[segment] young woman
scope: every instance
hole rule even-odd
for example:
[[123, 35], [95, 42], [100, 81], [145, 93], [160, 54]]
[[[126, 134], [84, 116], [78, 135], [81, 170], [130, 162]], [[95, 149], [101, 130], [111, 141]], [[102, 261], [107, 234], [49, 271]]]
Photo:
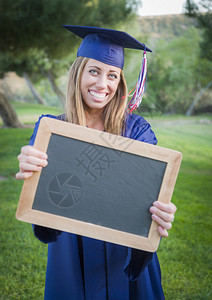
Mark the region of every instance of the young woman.
[[[101, 300], [105, 299], [114, 300], [143, 300], [164, 299], [161, 283], [160, 269], [156, 253], [151, 253], [64, 232], [35, 225], [33, 228], [35, 236], [44, 243], [48, 243], [48, 258], [45, 293], [45, 300]], [[127, 88], [123, 72], [124, 56], [123, 47], [150, 50], [132, 37], [122, 32], [111, 30], [88, 27], [74, 26], [66, 26], [66, 28], [84, 39], [78, 50], [77, 58], [70, 70], [67, 90], [66, 109], [65, 115], [59, 116], [45, 115], [49, 117], [77, 124], [98, 130], [108, 132], [152, 144], [156, 144], [157, 140], [147, 121], [140, 116], [127, 113]], [[34, 132], [30, 140], [30, 145], [22, 147], [21, 153], [18, 157], [20, 169], [16, 176], [17, 179], [27, 179], [35, 172], [39, 171], [47, 165], [47, 155], [37, 150], [33, 146], [40, 120], [35, 125]], [[156, 201], [150, 209], [153, 219], [158, 225], [158, 231], [161, 237], [167, 237], [176, 209], [174, 203], [166, 204]]]

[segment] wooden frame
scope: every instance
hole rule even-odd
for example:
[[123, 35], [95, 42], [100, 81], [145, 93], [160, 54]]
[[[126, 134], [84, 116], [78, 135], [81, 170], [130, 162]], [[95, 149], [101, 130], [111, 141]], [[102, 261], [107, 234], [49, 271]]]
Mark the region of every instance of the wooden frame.
[[[182, 158], [182, 154], [176, 151], [137, 141], [123, 137], [119, 137], [111, 134], [91, 129], [50, 118], [42, 118], [40, 123], [35, 142], [34, 147], [46, 153], [47, 151], [50, 139], [53, 134], [70, 138], [76, 140], [101, 146], [128, 153], [167, 163], [158, 197], [158, 201], [169, 203], [171, 199], [181, 162]], [[160, 241], [160, 237], [157, 230], [157, 226], [155, 222], [151, 220], [151, 225], [149, 230], [148, 237], [146, 237], [135, 234], [101, 226], [80, 220], [73, 219], [34, 209], [33, 204], [37, 188], [42, 171], [40, 172], [35, 172], [31, 178], [25, 180], [23, 186], [16, 214], [16, 219], [26, 222], [77, 234], [126, 246], [151, 252], [156, 251]]]

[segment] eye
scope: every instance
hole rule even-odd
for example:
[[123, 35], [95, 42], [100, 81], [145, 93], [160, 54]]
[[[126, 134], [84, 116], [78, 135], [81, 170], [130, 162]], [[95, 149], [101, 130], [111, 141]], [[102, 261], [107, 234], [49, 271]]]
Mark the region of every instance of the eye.
[[109, 74], [109, 77], [112, 79], [117, 79], [119, 77], [115, 74]]
[[88, 71], [90, 72], [89, 73], [93, 75], [97, 75], [98, 74], [97, 70], [92, 69]]

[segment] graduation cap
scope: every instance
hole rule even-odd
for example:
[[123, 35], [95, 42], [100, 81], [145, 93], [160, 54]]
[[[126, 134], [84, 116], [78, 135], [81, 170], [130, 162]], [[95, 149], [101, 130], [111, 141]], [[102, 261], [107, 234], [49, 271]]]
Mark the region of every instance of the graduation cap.
[[77, 52], [77, 57], [84, 57], [91, 58], [110, 65], [123, 69], [124, 65], [124, 48], [128, 48], [140, 50], [144, 51], [141, 70], [134, 92], [131, 96], [133, 96], [128, 106], [128, 112], [131, 112], [139, 106], [146, 88], [146, 78], [147, 68], [146, 51], [152, 52], [150, 49], [130, 35], [128, 33], [111, 29], [102, 28], [86, 26], [70, 25], [63, 25], [63, 27], [83, 39], [83, 40]]

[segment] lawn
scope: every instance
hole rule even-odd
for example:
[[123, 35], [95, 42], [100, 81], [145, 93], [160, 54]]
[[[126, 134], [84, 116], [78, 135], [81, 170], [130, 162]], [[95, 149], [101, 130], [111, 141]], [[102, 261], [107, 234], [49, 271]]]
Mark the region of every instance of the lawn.
[[183, 161], [172, 200], [177, 205], [178, 209], [173, 227], [170, 233], [170, 238], [162, 240], [158, 253], [161, 265], [164, 291], [167, 299], [199, 299], [212, 299], [212, 295], [211, 278], [212, 274], [211, 270], [212, 264], [212, 238], [211, 231], [212, 227], [211, 223], [212, 219], [212, 150], [212, 126], [207, 118], [197, 119], [192, 117], [189, 123], [185, 118], [185, 123], [174, 120], [171, 126], [168, 121], [153, 125], [159, 141], [159, 145], [181, 151], [183, 154]]
[[[62, 110], [62, 108], [54, 107], [55, 106], [50, 106], [35, 104], [29, 104], [16, 102], [12, 104], [20, 120], [23, 124], [31, 124], [36, 122], [38, 118], [41, 114], [50, 114], [57, 115], [61, 114]], [[0, 120], [0, 125], [2, 125], [1, 118]]]
[[[162, 279], [166, 300], [179, 299], [212, 299], [211, 278], [212, 257], [211, 218], [212, 211], [211, 207], [212, 181], [212, 119], [208, 116], [191, 117], [174, 116], [170, 117], [147, 118], [152, 124], [158, 138], [160, 146], [178, 150], [183, 153], [183, 161], [172, 200], [178, 208], [173, 226], [168, 239], [162, 239], [158, 252], [162, 273]], [[22, 182], [16, 181], [14, 176], [18, 169], [18, 163], [16, 158], [22, 145], [27, 144], [33, 129], [27, 128], [25, 129], [0, 129], [0, 150], [1, 156], [0, 175], [7, 179], [0, 181], [0, 228], [1, 232], [0, 239], [0, 299], [19, 299], [36, 300], [43, 299], [47, 250], [47, 246], [35, 239], [32, 233], [31, 225], [15, 220], [15, 214], [22, 185]], [[33, 110], [27, 112], [27, 117], [20, 106], [17, 109], [20, 119], [34, 121]], [[39, 106], [36, 111], [36, 118], [40, 111]], [[53, 109], [52, 113], [58, 113]]]

